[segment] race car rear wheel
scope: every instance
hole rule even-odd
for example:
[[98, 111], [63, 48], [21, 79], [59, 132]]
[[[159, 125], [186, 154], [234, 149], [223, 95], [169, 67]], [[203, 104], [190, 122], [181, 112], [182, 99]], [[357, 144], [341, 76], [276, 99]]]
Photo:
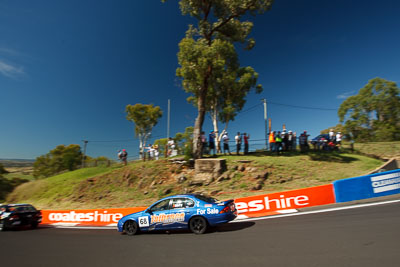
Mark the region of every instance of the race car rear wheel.
[[0, 231], [5, 231], [5, 228], [4, 223], [2, 220], [0, 223]]
[[193, 218], [189, 221], [189, 227], [192, 232], [196, 234], [202, 234], [206, 232], [208, 226], [207, 223], [206, 219], [203, 217], [198, 216]]
[[129, 220], [125, 222], [124, 227], [124, 231], [126, 234], [131, 236], [137, 234], [139, 229], [138, 225], [135, 221], [131, 220]]

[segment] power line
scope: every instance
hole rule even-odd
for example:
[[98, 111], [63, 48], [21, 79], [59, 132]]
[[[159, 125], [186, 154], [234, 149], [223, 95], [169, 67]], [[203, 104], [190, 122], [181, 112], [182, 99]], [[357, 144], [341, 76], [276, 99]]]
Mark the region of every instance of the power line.
[[302, 106], [286, 104], [279, 103], [268, 101], [268, 104], [270, 104], [284, 106], [295, 108], [307, 109], [318, 110], [333, 111], [337, 111], [337, 109], [328, 108], [312, 107], [306, 106]]
[[[88, 142], [95, 143], [113, 143], [130, 142], [134, 142], [138, 140], [139, 139], [135, 137], [135, 138], [128, 139], [112, 140], [87, 140]], [[162, 137], [164, 137], [164, 135], [159, 135], [155, 136], [150, 136], [152, 139]]]
[[250, 111], [264, 104], [262, 103], [260, 103], [247, 109], [242, 111], [238, 112], [238, 114], [242, 114], [246, 112]]

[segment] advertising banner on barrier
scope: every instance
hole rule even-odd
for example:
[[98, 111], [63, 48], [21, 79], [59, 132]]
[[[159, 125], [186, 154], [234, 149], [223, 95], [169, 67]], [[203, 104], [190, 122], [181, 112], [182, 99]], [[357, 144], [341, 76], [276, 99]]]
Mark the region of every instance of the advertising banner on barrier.
[[335, 203], [335, 200], [332, 183], [327, 185], [319, 186], [295, 190], [276, 193], [254, 196], [235, 199], [235, 203], [239, 214], [251, 217], [261, 216], [285, 211], [286, 210], [315, 206]]
[[337, 202], [344, 202], [363, 199], [383, 196], [395, 194], [400, 194], [400, 169], [397, 170], [379, 173], [358, 177], [345, 179], [336, 181], [333, 183], [335, 190], [335, 196]]
[[126, 215], [144, 210], [147, 207], [136, 207], [132, 208], [127, 208], [105, 209], [99, 209], [77, 210], [42, 210], [42, 224], [60, 224], [83, 225], [92, 225], [101, 226], [116, 225], [119, 219]]

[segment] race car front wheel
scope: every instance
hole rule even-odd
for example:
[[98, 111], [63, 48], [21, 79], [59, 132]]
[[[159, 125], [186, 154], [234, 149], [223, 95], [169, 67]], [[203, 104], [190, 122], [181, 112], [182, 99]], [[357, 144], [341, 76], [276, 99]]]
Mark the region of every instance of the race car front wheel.
[[199, 217], [195, 217], [190, 220], [189, 225], [191, 231], [196, 234], [202, 234], [206, 232], [207, 228], [207, 222], [205, 218], [198, 216]]
[[124, 227], [124, 231], [126, 234], [131, 236], [137, 234], [137, 233], [139, 229], [138, 224], [136, 222], [132, 220], [127, 220], [129, 221], [125, 222]]

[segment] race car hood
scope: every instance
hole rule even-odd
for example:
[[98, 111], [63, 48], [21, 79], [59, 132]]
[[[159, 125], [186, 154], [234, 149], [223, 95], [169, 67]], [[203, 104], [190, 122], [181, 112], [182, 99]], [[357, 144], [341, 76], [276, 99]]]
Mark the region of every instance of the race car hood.
[[140, 212], [133, 213], [125, 216], [122, 218], [120, 219], [123, 220], [129, 218], [139, 217], [140, 216], [144, 214], [145, 213], [144, 211], [140, 211]]

